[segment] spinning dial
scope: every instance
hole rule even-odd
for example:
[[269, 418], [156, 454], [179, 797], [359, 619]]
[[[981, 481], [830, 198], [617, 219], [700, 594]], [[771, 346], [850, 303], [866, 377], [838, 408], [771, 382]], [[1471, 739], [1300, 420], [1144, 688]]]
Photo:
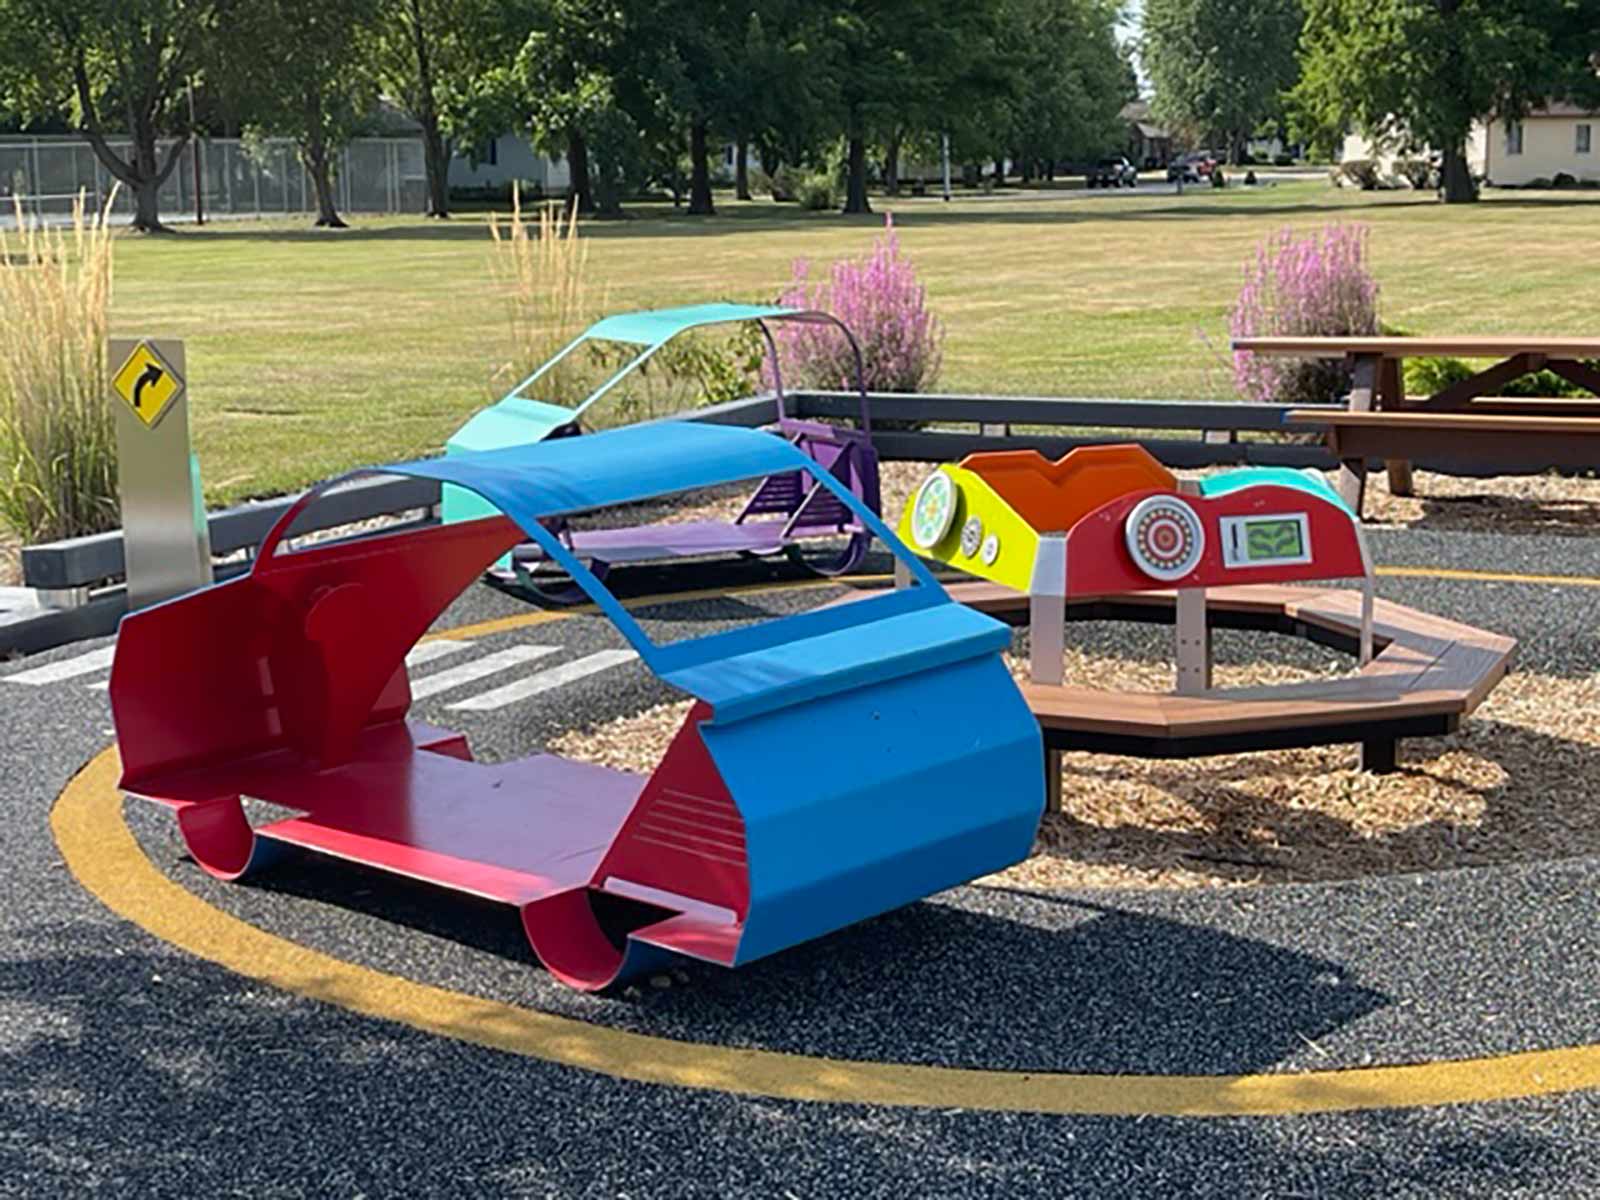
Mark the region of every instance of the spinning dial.
[[1206, 547], [1204, 529], [1195, 511], [1181, 499], [1168, 495], [1149, 496], [1135, 506], [1127, 518], [1124, 531], [1127, 547], [1136, 565], [1147, 575], [1160, 581], [1173, 581], [1188, 575], [1198, 564]]

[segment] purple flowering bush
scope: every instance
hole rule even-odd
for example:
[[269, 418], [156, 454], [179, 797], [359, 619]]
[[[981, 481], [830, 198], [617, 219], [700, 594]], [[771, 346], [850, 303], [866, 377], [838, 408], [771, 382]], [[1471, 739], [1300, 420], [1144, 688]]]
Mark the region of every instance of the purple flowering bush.
[[[1377, 305], [1379, 286], [1367, 267], [1367, 227], [1337, 223], [1302, 236], [1287, 228], [1262, 243], [1244, 270], [1244, 283], [1229, 317], [1232, 337], [1373, 335], [1379, 332]], [[1234, 383], [1242, 396], [1260, 402], [1295, 404], [1335, 401], [1349, 392], [1352, 371], [1344, 362], [1265, 357], [1242, 351], [1234, 354]]]
[[[839, 318], [856, 336], [862, 349], [866, 387], [869, 391], [915, 392], [934, 382], [941, 366], [944, 325], [927, 309], [925, 288], [917, 282], [915, 267], [901, 252], [890, 215], [883, 233], [867, 258], [835, 262], [826, 280], [811, 280], [808, 260], [795, 260], [792, 280], [778, 300], [783, 305], [827, 311]], [[780, 322], [773, 327], [787, 384], [823, 390], [854, 390], [855, 365], [847, 340], [832, 326]]]

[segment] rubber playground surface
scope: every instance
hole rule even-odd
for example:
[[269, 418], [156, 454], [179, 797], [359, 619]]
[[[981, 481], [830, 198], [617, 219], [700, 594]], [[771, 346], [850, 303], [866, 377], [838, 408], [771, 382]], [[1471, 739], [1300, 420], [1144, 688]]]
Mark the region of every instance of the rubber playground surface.
[[[1584, 859], [1257, 888], [1043, 891], [977, 885], [957, 889], [737, 970], [675, 969], [618, 994], [586, 995], [561, 987], [534, 964], [515, 912], [304, 854], [246, 885], [219, 884], [188, 860], [166, 813], [120, 800], [104, 688], [110, 645], [91, 642], [0, 669], [4, 885], [0, 1003], [0, 1195], [886, 1195], [1595, 1195], [1600, 1180], [1593, 1144], [1600, 1127], [1600, 862]], [[669, 699], [605, 620], [584, 612], [544, 613], [475, 586], [441, 619], [415, 666], [418, 717], [466, 733], [480, 759], [501, 759]], [[1600, 671], [1600, 561], [1585, 538], [1373, 530], [1382, 596], [1519, 638], [1521, 668], [1570, 678]], [[668, 604], [647, 597], [688, 586], [683, 571], [643, 569], [613, 581], [654, 637], [698, 633], [820, 603], [836, 592], [736, 565], [696, 572], [696, 590]]]

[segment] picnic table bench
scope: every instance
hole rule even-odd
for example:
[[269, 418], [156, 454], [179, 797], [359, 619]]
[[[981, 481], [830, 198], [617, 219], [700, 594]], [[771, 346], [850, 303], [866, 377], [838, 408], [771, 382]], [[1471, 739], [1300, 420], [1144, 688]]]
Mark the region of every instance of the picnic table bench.
[[[1284, 416], [1289, 424], [1325, 428], [1333, 454], [1340, 460], [1339, 492], [1354, 512], [1361, 513], [1368, 458], [1384, 459], [1394, 495], [1411, 495], [1411, 462], [1417, 458], [1442, 457], [1519, 474], [1554, 467], [1600, 467], [1600, 371], [1592, 362], [1600, 358], [1600, 338], [1516, 336], [1368, 337], [1263, 337], [1234, 339], [1234, 351], [1274, 356], [1349, 360], [1354, 372], [1346, 409], [1295, 409]], [[1402, 383], [1405, 358], [1433, 356], [1495, 359], [1494, 364], [1427, 397], [1406, 397]], [[1594, 399], [1520, 399], [1492, 395], [1507, 383], [1545, 368], [1596, 395]]]

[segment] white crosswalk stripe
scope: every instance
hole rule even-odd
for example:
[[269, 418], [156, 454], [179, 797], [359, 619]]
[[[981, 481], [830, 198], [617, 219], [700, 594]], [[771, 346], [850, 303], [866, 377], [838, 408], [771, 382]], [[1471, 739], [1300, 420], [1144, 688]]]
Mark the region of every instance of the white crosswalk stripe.
[[111, 664], [115, 649], [115, 645], [108, 645], [75, 657], [62, 660], [28, 670], [0, 677], [0, 682], [18, 683], [33, 686], [40, 686], [63, 681], [108, 668]]
[[562, 686], [573, 681], [634, 659], [638, 656], [631, 650], [604, 650], [532, 675], [448, 706], [452, 711], [491, 711]]
[[414, 699], [421, 699], [474, 682], [483, 678], [558, 652], [560, 647], [539, 645], [525, 646], [510, 647], [460, 665], [430, 674], [412, 681], [411, 690]]
[[[466, 649], [476, 644], [471, 641], [463, 640], [438, 639], [417, 645], [407, 655], [405, 660], [408, 667], [417, 667]], [[106, 691], [109, 685], [107, 680], [87, 685], [90, 691]]]
[[[451, 710], [487, 712], [500, 709], [638, 658], [633, 650], [615, 649], [600, 651], [448, 704]], [[461, 688], [560, 652], [561, 647], [546, 645], [514, 645], [412, 679], [412, 698], [419, 700]], [[116, 648], [112, 645], [46, 665], [0, 677], [0, 681], [36, 686], [74, 681], [81, 676], [110, 667]], [[472, 640], [441, 638], [417, 644], [406, 656], [407, 667], [415, 669], [471, 650], [478, 644]], [[101, 680], [79, 685], [100, 693], [108, 690], [108, 681]]]
[[465, 640], [437, 639], [418, 644], [406, 655], [405, 662], [408, 667], [416, 667], [450, 655], [471, 647], [475, 643]]

